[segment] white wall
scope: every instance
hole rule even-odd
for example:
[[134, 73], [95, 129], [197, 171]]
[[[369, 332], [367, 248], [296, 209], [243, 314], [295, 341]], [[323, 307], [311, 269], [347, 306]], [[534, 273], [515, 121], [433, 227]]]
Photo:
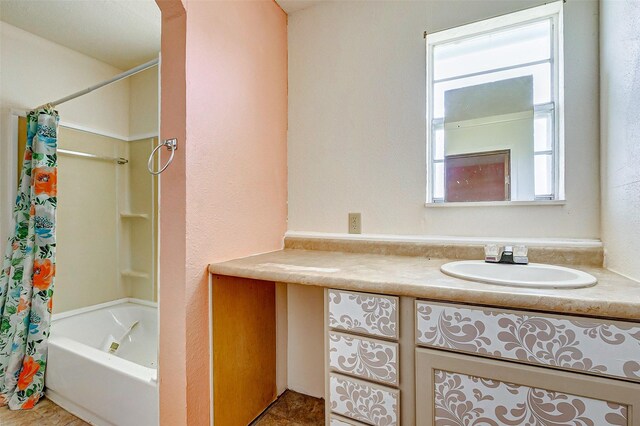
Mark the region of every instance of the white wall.
[[[114, 76], [123, 71], [114, 67], [0, 21], [0, 58], [2, 67], [0, 99], [4, 108], [30, 109], [50, 101], [63, 97]], [[124, 80], [57, 107], [63, 122], [86, 126], [98, 131], [111, 134], [121, 139], [129, 136], [129, 80]]]
[[569, 0], [565, 5], [565, 88], [566, 156], [566, 206], [453, 207], [425, 208], [425, 128], [425, 47], [423, 31], [432, 32], [541, 4], [544, 0], [514, 0], [482, 1], [347, 1], [325, 2], [289, 15], [289, 124], [288, 147], [289, 186], [289, 231], [347, 232], [347, 212], [362, 212], [362, 232], [397, 234], [600, 238], [599, 196], [598, 43], [598, 4], [590, 0]]
[[288, 310], [287, 314], [288, 332], [287, 355], [287, 387], [294, 391], [324, 399], [324, 288], [292, 284], [287, 284], [287, 302]]
[[[0, 223], [0, 246], [4, 247], [7, 236], [7, 229], [10, 223], [11, 199], [16, 186], [13, 169], [8, 165], [15, 161], [16, 153], [13, 148], [10, 121], [11, 109], [28, 110], [86, 88], [121, 72], [121, 70], [2, 22], [0, 22], [0, 139]], [[85, 127], [125, 140], [129, 134], [129, 82], [125, 80], [57, 107], [61, 117], [62, 122]]]
[[129, 120], [129, 134], [130, 140], [136, 140], [159, 135], [159, 116], [158, 112], [159, 98], [159, 94], [158, 67], [154, 67], [134, 75], [129, 78], [130, 90]]
[[605, 243], [606, 263], [608, 268], [640, 281], [640, 260], [638, 256], [638, 244], [640, 240], [640, 31], [640, 2], [633, 0], [603, 0], [600, 9], [601, 33], [600, 37], [601, 55], [601, 81], [602, 193], [602, 223], [603, 239]]
[[[123, 203], [123, 189], [127, 182], [128, 167], [110, 163], [60, 155], [58, 159], [58, 202], [56, 232], [57, 240], [55, 294], [53, 298], [53, 312], [57, 313], [110, 301], [129, 296], [128, 289], [120, 277], [119, 254], [122, 250], [122, 241], [117, 238], [119, 227], [118, 215]], [[121, 140], [61, 127], [59, 129], [59, 147], [65, 149], [86, 152], [98, 155], [130, 157], [128, 143]], [[5, 248], [4, 240], [0, 245]], [[152, 288], [150, 283], [145, 287]]]

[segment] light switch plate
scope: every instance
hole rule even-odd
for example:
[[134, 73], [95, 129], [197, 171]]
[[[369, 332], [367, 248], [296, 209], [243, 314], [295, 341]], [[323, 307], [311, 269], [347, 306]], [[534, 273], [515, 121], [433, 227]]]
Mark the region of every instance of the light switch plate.
[[361, 234], [361, 213], [349, 213], [348, 216], [348, 230], [349, 234]]

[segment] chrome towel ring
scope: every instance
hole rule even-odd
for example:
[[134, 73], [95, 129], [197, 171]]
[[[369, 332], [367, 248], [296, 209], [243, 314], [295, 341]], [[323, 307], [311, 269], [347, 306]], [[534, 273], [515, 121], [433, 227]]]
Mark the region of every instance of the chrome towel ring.
[[[172, 162], [174, 158], [175, 152], [177, 148], [177, 141], [176, 137], [171, 139], [166, 139], [160, 144], [155, 147], [149, 157], [147, 167], [148, 165], [148, 171], [153, 175], [158, 175], [162, 173]], [[167, 163], [163, 166], [158, 171], [154, 171], [153, 164], [153, 160], [155, 155], [162, 147], [166, 147], [171, 153]]]

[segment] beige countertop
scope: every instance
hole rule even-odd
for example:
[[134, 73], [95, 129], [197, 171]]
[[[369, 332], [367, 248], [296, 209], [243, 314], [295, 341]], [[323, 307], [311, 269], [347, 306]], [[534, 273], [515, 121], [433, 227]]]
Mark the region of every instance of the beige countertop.
[[580, 289], [535, 289], [501, 286], [468, 281], [447, 276], [440, 271], [440, 266], [448, 260], [419, 257], [286, 249], [274, 252], [211, 264], [208, 271], [213, 274], [289, 283], [327, 287], [341, 289], [438, 300], [561, 313], [576, 314], [640, 321], [640, 283], [629, 279], [602, 268], [581, 266], [572, 266], [596, 276], [598, 284], [592, 287]]

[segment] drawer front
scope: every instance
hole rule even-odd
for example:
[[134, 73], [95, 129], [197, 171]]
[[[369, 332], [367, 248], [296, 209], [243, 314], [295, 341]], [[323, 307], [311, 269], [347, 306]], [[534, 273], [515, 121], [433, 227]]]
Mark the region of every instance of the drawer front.
[[329, 365], [332, 370], [395, 386], [399, 383], [398, 365], [398, 344], [363, 337], [346, 335], [342, 333], [329, 332]]
[[561, 317], [536, 313], [517, 312], [491, 308], [449, 305], [424, 301], [416, 301], [416, 340], [419, 345], [465, 352], [541, 365], [628, 379], [640, 382], [640, 324], [627, 323], [575, 317]]
[[329, 306], [329, 328], [348, 331], [398, 340], [398, 309], [399, 301], [397, 297], [376, 295], [335, 290], [328, 290]]
[[372, 425], [399, 425], [399, 391], [381, 386], [335, 374], [331, 374], [329, 379], [330, 395], [330, 406], [332, 411], [337, 414]]
[[634, 414], [640, 409], [640, 385], [624, 381], [513, 363], [437, 350], [418, 348], [416, 352], [416, 426], [449, 425], [482, 425], [505, 426], [509, 425], [586, 426], [640, 426], [640, 418]]
[[596, 399], [531, 387], [441, 370], [434, 370], [434, 425], [449, 424], [453, 415], [472, 416], [488, 419], [485, 423], [479, 420], [478, 424], [506, 425], [520, 425], [533, 424], [613, 426], [628, 425], [628, 406]]

